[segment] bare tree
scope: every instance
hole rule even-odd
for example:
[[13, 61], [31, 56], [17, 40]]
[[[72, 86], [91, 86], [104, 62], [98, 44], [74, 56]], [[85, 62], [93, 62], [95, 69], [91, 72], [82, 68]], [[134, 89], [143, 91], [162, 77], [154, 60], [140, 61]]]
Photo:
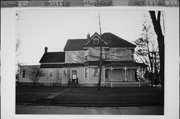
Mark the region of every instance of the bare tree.
[[155, 12], [156, 11], [149, 11], [150, 15], [154, 28], [154, 30], [157, 36], [158, 47], [159, 49], [160, 65], [160, 77], [163, 90], [164, 88], [164, 55], [165, 57], [164, 51], [165, 47], [164, 42], [164, 37], [162, 29], [161, 20], [162, 16], [161, 18], [161, 13], [163, 12], [159, 11], [157, 12], [157, 16]]
[[45, 75], [42, 70], [38, 67], [34, 66], [30, 67], [30, 68], [27, 72], [27, 78], [31, 79], [32, 80], [35, 87], [36, 87], [40, 78], [40, 77]]
[[141, 62], [147, 65], [148, 66], [146, 72], [146, 77], [153, 82], [151, 83], [153, 84], [157, 84], [158, 82], [159, 65], [159, 57], [158, 46], [156, 44], [155, 40], [153, 36], [156, 35], [152, 32], [151, 25], [147, 22], [146, 18], [143, 24], [142, 33], [140, 38], [133, 42], [137, 45], [135, 46], [137, 46], [136, 51], [135, 53], [137, 57], [136, 56], [136, 61], [138, 58], [139, 62]]
[[[23, 63], [19, 61], [19, 58], [21, 54], [21, 47], [22, 43], [20, 39], [20, 36], [18, 26], [16, 26], [17, 30], [16, 28], [16, 41], [15, 48], [16, 62], [16, 81], [19, 82], [20, 67], [22, 64]], [[22, 18], [20, 13], [18, 12], [16, 12], [16, 25], [18, 25], [18, 24], [21, 19]]]

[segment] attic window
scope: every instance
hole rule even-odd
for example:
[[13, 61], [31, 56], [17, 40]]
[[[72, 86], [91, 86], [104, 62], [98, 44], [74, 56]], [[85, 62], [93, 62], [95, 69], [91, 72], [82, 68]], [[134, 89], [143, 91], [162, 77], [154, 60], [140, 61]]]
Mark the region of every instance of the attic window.
[[99, 44], [99, 39], [98, 38], [94, 38], [93, 40], [93, 44]]

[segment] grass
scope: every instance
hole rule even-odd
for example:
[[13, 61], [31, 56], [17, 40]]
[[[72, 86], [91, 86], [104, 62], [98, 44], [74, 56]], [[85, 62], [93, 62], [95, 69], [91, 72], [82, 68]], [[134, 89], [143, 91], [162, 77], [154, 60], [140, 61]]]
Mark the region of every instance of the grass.
[[[141, 106], [148, 105], [163, 106], [164, 99], [163, 96], [163, 92], [158, 88], [152, 88], [148, 87], [144, 88], [132, 87], [124, 87], [122, 88], [103, 88], [102, 87], [100, 91], [97, 91], [97, 88], [68, 88], [69, 90], [57, 96], [52, 99], [50, 105], [58, 105], [83, 106]], [[43, 102], [41, 101], [46, 98], [49, 94], [50, 95], [55, 92], [59, 92], [67, 88], [53, 87], [36, 87], [38, 88], [30, 87], [17, 87], [16, 91], [16, 100], [17, 104], [26, 103], [34, 103], [38, 104]], [[48, 103], [43, 103], [46, 104]]]
[[40, 99], [47, 97], [47, 96], [52, 94], [53, 93], [64, 90], [64, 88], [52, 87], [48, 87], [42, 86], [44, 87], [40, 86], [42, 87], [25, 86], [20, 86], [22, 87], [16, 87], [16, 103], [33, 103]]

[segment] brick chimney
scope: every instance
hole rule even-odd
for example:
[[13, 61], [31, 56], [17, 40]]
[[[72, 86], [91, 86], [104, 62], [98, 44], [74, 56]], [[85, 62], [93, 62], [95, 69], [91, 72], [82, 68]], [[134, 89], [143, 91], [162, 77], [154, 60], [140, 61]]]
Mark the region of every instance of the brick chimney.
[[87, 40], [90, 40], [90, 33], [88, 33], [87, 36]]
[[45, 53], [49, 52], [48, 51], [48, 47], [45, 47]]

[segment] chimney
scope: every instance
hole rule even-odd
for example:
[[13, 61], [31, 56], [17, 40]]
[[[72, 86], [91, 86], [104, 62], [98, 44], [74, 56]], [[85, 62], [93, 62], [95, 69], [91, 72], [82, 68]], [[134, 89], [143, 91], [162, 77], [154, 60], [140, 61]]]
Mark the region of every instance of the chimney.
[[87, 40], [90, 40], [90, 33], [88, 33], [87, 36]]
[[45, 53], [49, 52], [48, 51], [48, 48], [46, 46], [45, 48]]

